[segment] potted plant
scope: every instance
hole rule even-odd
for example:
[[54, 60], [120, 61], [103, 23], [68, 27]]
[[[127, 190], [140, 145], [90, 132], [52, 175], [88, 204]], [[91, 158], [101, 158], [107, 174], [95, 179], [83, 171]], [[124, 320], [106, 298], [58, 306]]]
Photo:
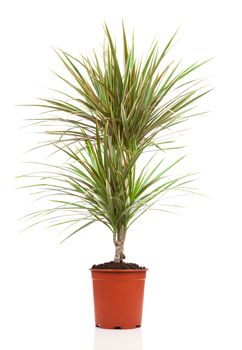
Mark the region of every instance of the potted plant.
[[[101, 222], [111, 231], [114, 247], [114, 257], [112, 261], [91, 267], [93, 281], [96, 325], [105, 328], [132, 328], [141, 326], [144, 284], [147, 269], [134, 263], [125, 263], [124, 245], [129, 227], [167, 192], [173, 190], [188, 191], [188, 185], [193, 179], [190, 175], [170, 177], [169, 172], [183, 157], [164, 166], [164, 152], [177, 148], [173, 145], [174, 139], [163, 138], [165, 132], [198, 114], [193, 111], [196, 102], [209, 91], [200, 85], [200, 79], [190, 78], [191, 74], [207, 61], [199, 62], [182, 69], [176, 61], [166, 62], [167, 55], [173, 43], [176, 33], [171, 38], [161, 52], [157, 43], [153, 44], [146, 59], [136, 60], [134, 50], [134, 38], [128, 46], [125, 30], [123, 25], [123, 64], [118, 57], [115, 43], [110, 34], [108, 27], [104, 24], [105, 42], [101, 59], [95, 52], [91, 58], [86, 56], [76, 57], [62, 50], [55, 50], [72, 79], [57, 75], [68, 86], [66, 92], [60, 92], [61, 98], [45, 98], [33, 106], [43, 107], [46, 113], [34, 118], [34, 122], [44, 127], [44, 132], [50, 137], [43, 145], [68, 157], [65, 162], [46, 164], [44, 169], [34, 174], [40, 180], [33, 185], [38, 187], [38, 192], [48, 197], [52, 206], [36, 212], [28, 214], [28, 218], [44, 217], [42, 221], [56, 220], [56, 224], [76, 225], [71, 232], [66, 231], [65, 240], [94, 222]], [[154, 154], [159, 155], [159, 161], [154, 164]], [[141, 160], [145, 153], [147, 159]]]

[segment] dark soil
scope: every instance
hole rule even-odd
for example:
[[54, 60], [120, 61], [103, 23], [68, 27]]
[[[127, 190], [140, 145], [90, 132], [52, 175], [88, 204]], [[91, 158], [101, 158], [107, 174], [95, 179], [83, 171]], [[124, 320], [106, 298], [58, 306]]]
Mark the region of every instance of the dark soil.
[[121, 262], [109, 261], [111, 262], [107, 262], [95, 265], [92, 266], [92, 269], [128, 269], [135, 269], [133, 270], [140, 269], [147, 269], [143, 266], [139, 266], [138, 264], [132, 263]]

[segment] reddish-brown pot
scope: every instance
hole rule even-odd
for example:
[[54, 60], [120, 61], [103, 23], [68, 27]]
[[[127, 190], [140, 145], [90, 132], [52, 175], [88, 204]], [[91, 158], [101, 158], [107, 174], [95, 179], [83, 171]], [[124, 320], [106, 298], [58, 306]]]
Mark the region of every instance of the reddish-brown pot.
[[125, 270], [101, 269], [91, 269], [93, 284], [94, 306], [96, 327], [111, 329], [117, 328], [124, 329], [136, 328], [141, 326], [145, 278], [147, 269], [133, 270], [129, 269]]

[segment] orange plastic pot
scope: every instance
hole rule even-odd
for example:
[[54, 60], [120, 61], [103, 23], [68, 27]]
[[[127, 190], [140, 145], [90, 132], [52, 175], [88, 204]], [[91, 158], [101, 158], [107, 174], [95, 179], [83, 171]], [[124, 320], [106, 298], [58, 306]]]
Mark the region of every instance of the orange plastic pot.
[[93, 284], [94, 306], [96, 327], [99, 327], [109, 329], [128, 329], [141, 327], [144, 290], [146, 274], [147, 269], [137, 270], [91, 269]]

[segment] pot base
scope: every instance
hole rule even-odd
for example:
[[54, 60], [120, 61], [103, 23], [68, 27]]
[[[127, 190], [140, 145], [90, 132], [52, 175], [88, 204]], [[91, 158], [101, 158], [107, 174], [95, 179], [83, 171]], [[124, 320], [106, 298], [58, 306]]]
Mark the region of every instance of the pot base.
[[124, 325], [116, 326], [109, 324], [96, 324], [97, 329], [98, 328], [109, 329], [132, 329], [139, 328], [142, 326], [140, 325], [136, 325], [126, 324]]

